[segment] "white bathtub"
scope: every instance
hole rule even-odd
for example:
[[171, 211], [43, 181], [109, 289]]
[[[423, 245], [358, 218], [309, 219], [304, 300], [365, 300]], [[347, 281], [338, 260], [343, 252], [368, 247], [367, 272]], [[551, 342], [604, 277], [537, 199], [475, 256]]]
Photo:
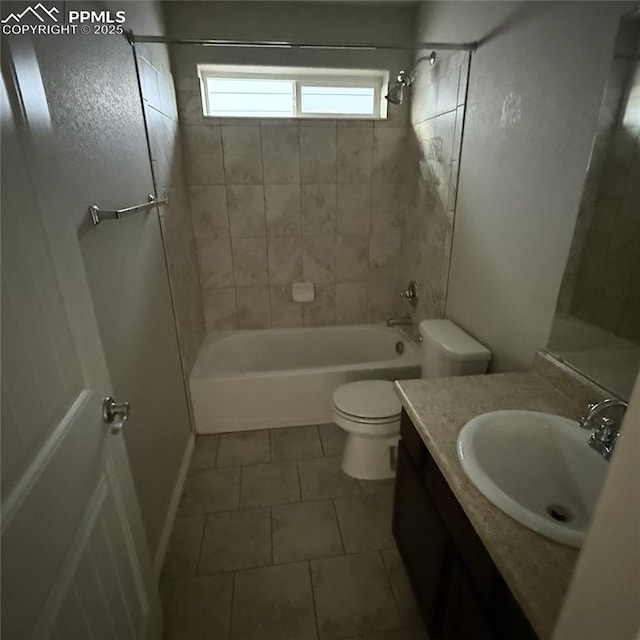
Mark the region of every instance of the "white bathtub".
[[[404, 379], [420, 377], [419, 349], [401, 330], [378, 325], [355, 325], [348, 326], [290, 329], [276, 329], [211, 333], [206, 337], [191, 375], [190, 382], [196, 429], [200, 434], [323, 423], [331, 422], [331, 396], [337, 387], [347, 382], [369, 379]], [[396, 352], [396, 343], [403, 342], [403, 353]]]

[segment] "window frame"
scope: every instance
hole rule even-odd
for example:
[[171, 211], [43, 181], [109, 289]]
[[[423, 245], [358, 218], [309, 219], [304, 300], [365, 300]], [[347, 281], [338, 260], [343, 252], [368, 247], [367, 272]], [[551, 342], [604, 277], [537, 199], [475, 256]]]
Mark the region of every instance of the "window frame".
[[[255, 119], [355, 119], [382, 120], [387, 118], [387, 103], [384, 97], [389, 80], [389, 72], [384, 70], [368, 69], [323, 69], [319, 68], [222, 65], [201, 64], [197, 66], [201, 89], [203, 113], [204, 117], [219, 118], [234, 118], [251, 119], [253, 116], [231, 115], [217, 115], [211, 112], [207, 79], [212, 78], [256, 79], [269, 80], [289, 80], [293, 82], [293, 115], [256, 115]], [[374, 114], [323, 113], [301, 113], [301, 92], [303, 86], [320, 86], [354, 88], [372, 88], [374, 92]]]

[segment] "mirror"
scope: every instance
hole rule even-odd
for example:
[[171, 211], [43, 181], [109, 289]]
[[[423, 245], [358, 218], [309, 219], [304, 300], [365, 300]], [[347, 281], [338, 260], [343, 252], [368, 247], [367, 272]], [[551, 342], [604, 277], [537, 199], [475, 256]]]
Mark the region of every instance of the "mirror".
[[628, 399], [640, 365], [640, 13], [637, 11], [621, 20], [604, 95], [573, 239], [559, 295], [548, 347], [548, 351], [616, 395]]

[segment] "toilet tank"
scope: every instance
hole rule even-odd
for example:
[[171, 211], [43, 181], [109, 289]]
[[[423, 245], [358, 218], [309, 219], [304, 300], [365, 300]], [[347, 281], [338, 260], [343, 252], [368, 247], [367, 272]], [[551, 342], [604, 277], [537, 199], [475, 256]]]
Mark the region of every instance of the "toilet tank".
[[421, 362], [422, 378], [444, 377], [485, 374], [492, 354], [489, 350], [449, 320], [425, 320], [420, 323], [420, 333], [422, 337], [422, 358]]

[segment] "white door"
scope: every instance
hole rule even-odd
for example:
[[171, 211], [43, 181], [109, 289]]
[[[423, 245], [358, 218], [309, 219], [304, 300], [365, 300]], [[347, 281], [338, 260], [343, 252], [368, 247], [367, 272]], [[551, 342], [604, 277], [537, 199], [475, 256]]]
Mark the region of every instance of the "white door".
[[111, 388], [76, 234], [65, 197], [57, 187], [55, 151], [45, 95], [33, 49], [24, 38], [11, 44], [11, 56], [3, 49], [1, 112], [2, 174], [2, 494], [2, 624], [2, 639], [53, 638], [58, 640], [158, 638], [161, 632], [160, 606], [122, 435], [112, 435], [102, 418], [103, 397], [110, 394]]

